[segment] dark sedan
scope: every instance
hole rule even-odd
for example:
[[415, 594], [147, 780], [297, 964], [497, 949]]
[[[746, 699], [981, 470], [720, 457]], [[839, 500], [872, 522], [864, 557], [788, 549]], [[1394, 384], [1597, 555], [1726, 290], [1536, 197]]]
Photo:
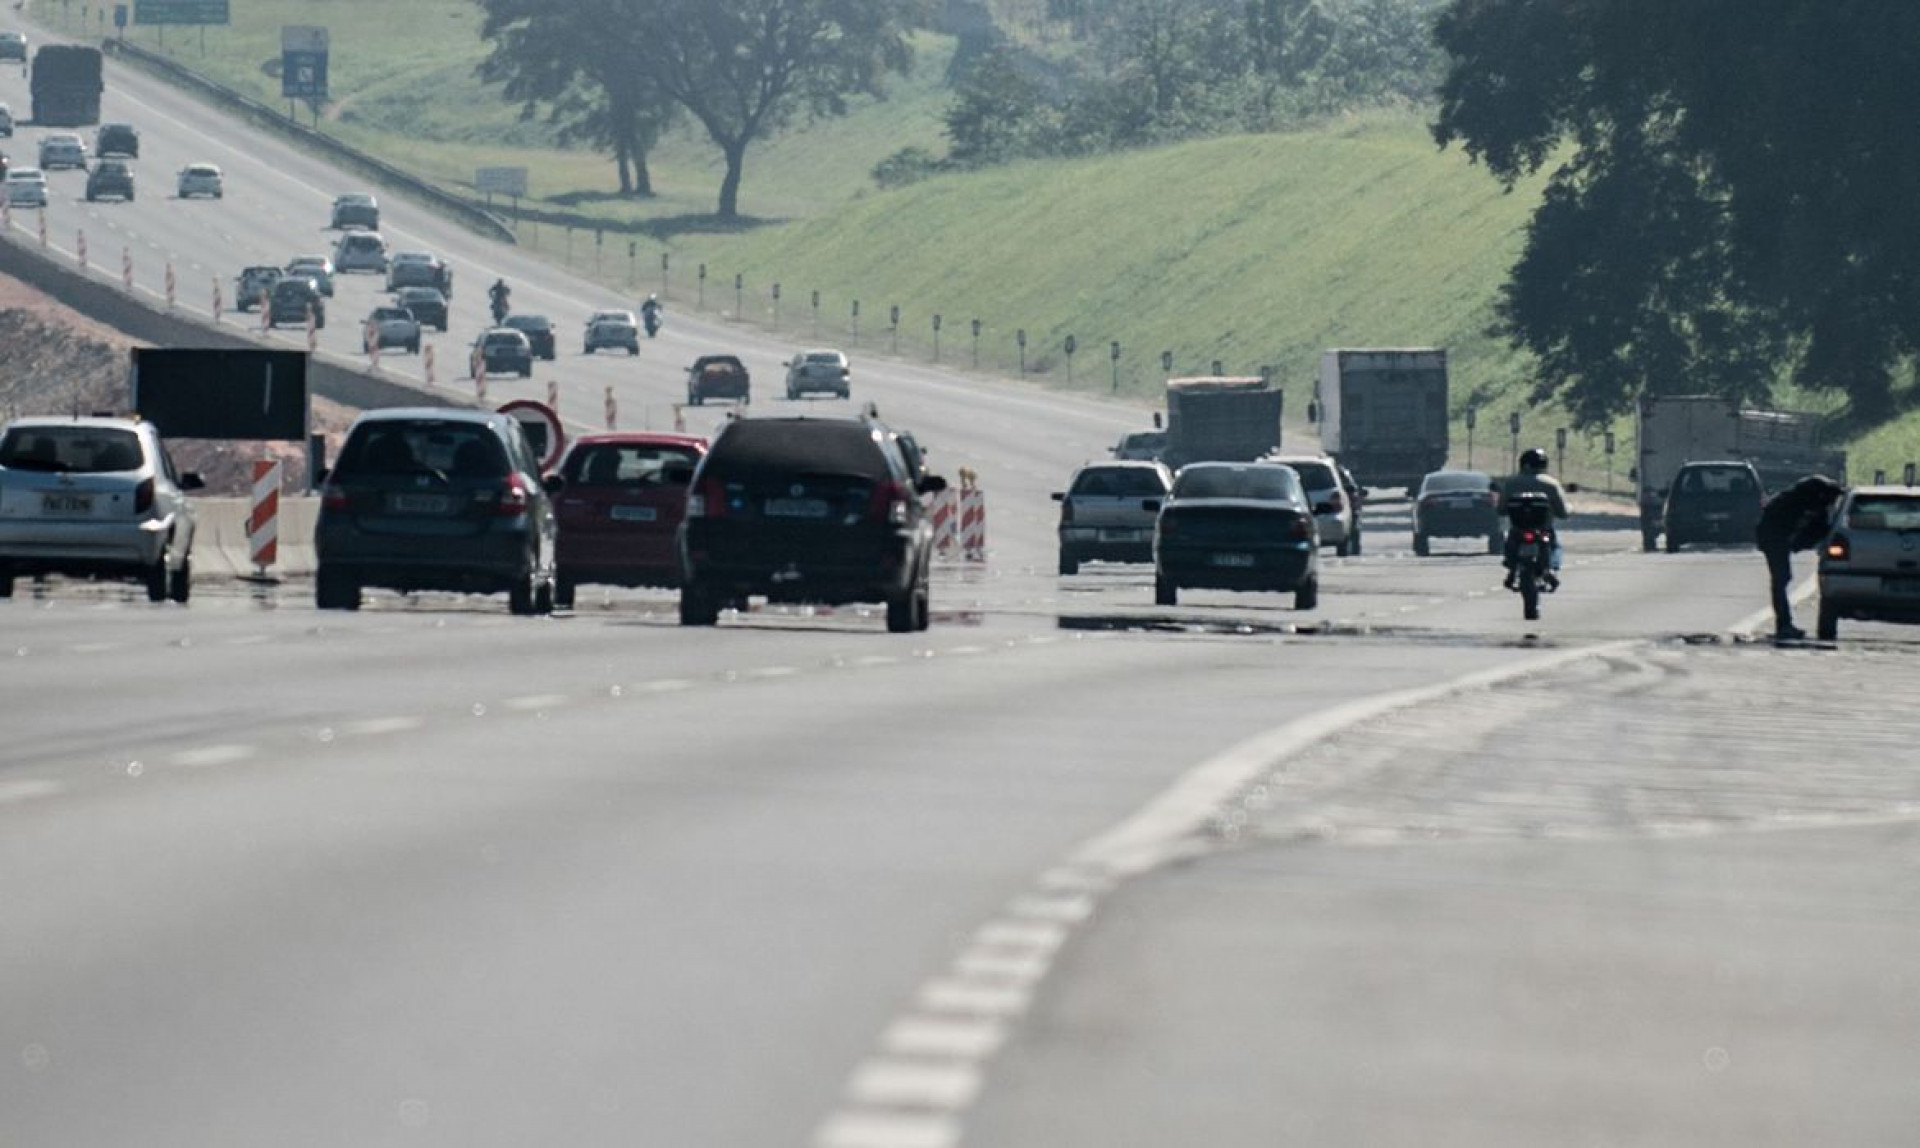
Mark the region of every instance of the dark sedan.
[[508, 316], [502, 321], [501, 326], [517, 330], [525, 335], [531, 347], [533, 355], [542, 360], [553, 361], [557, 356], [553, 322], [546, 316], [537, 314], [514, 314]]
[[1430, 541], [1435, 538], [1466, 538], [1485, 539], [1486, 553], [1501, 553], [1504, 543], [1504, 530], [1495, 483], [1489, 475], [1476, 471], [1436, 471], [1424, 477], [1415, 497], [1413, 512], [1413, 549], [1418, 556], [1430, 554]]
[[441, 332], [448, 330], [448, 306], [446, 297], [438, 290], [431, 287], [417, 286], [402, 288], [394, 294], [394, 303], [408, 310], [423, 327], [430, 326]]
[[1175, 606], [1180, 588], [1293, 592], [1295, 609], [1308, 610], [1318, 605], [1318, 526], [1299, 476], [1287, 466], [1257, 463], [1194, 463], [1181, 469], [1159, 513], [1155, 530], [1156, 604]]

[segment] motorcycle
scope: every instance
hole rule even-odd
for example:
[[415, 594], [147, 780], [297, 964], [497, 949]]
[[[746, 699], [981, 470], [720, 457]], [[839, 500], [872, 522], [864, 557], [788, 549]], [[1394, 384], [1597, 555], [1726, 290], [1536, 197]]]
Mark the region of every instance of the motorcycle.
[[509, 313], [509, 302], [507, 296], [503, 293], [497, 293], [492, 297], [491, 312], [495, 326], [499, 326]]
[[645, 309], [642, 314], [644, 328], [648, 338], [655, 338], [662, 325], [662, 317], [659, 309]]
[[1525, 620], [1532, 621], [1540, 619], [1540, 596], [1558, 588], [1558, 581], [1554, 571], [1557, 540], [1553, 527], [1552, 502], [1545, 494], [1530, 492], [1511, 496], [1505, 507], [1511, 542], [1510, 551], [1514, 575], [1510, 584], [1522, 597]]

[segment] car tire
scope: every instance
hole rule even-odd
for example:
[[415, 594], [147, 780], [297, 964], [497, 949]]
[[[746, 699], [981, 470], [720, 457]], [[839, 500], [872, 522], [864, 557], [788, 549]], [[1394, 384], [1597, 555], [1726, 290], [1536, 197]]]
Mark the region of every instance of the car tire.
[[192, 571], [190, 558], [185, 558], [178, 570], [171, 572], [168, 583], [168, 598], [174, 602], [183, 605], [189, 602], [191, 591]]
[[576, 600], [577, 582], [563, 570], [557, 570], [555, 578], [554, 587], [554, 604], [558, 609], [574, 610]]
[[155, 603], [167, 601], [170, 580], [169, 555], [171, 544], [170, 539], [155, 563], [146, 571], [145, 582], [148, 600]]
[[533, 611], [536, 616], [549, 616], [555, 611], [557, 596], [555, 582], [550, 578], [542, 581], [534, 591]]
[[788, 401], [797, 401], [799, 396], [795, 390], [789, 387], [786, 392], [786, 397]]
[[699, 394], [695, 394], [690, 397], [690, 405], [697, 406], [704, 406], [704, 396]]
[[533, 616], [537, 613], [537, 592], [535, 586], [533, 573], [530, 571], [521, 577], [510, 587], [508, 595], [509, 614], [522, 617]]
[[1163, 577], [1157, 577], [1155, 583], [1155, 602], [1156, 606], [1169, 607], [1177, 605], [1177, 586], [1171, 581]]
[[931, 628], [930, 590], [926, 584], [922, 583], [916, 591], [914, 598], [914, 629], [923, 633]]
[[850, 390], [846, 389], [843, 389], [837, 392], [839, 398], [845, 400], [850, 398]]
[[1642, 535], [1643, 552], [1650, 553], [1655, 552], [1657, 548], [1658, 535], [1657, 531], [1643, 530]]
[[361, 589], [351, 578], [322, 566], [317, 569], [315, 579], [315, 603], [318, 610], [331, 610], [354, 611], [359, 609], [361, 600]]
[[1416, 556], [1427, 557], [1430, 552], [1430, 546], [1428, 536], [1422, 533], [1415, 533], [1413, 540], [1413, 551]]
[[1823, 601], [1819, 608], [1816, 627], [1816, 637], [1822, 641], [1837, 641], [1839, 616], [1837, 610]]
[[679, 600], [679, 619], [682, 626], [712, 627], [718, 623], [719, 607], [717, 601], [709, 591], [695, 583], [689, 582], [682, 585]]
[[0, 599], [9, 599], [13, 596], [15, 575], [10, 567], [0, 567]]
[[906, 589], [886, 598], [886, 627], [889, 633], [907, 633], [915, 631], [917, 588], [910, 586]]
[[1318, 592], [1317, 577], [1301, 583], [1295, 590], [1294, 610], [1299, 611], [1309, 611], [1317, 608]]
[[628, 347], [628, 352], [630, 356], [638, 356], [640, 352], [637, 344]]
[[1665, 551], [1669, 554], [1679, 553], [1683, 544], [1681, 540], [1669, 533], [1665, 542]]
[[519, 374], [521, 378], [530, 378], [532, 374], [532, 366], [527, 366], [520, 369]]
[[1058, 572], [1060, 576], [1072, 576], [1078, 574], [1080, 563], [1076, 556], [1063, 549], [1059, 554], [1058, 563]]
[[1488, 534], [1486, 541], [1486, 552], [1490, 555], [1504, 553], [1504, 538], [1499, 532]]
[[420, 340], [416, 339], [408, 344], [408, 352], [418, 356], [421, 352]]
[[1343, 540], [1335, 546], [1336, 557], [1346, 558], [1352, 553], [1352, 544], [1351, 540]]

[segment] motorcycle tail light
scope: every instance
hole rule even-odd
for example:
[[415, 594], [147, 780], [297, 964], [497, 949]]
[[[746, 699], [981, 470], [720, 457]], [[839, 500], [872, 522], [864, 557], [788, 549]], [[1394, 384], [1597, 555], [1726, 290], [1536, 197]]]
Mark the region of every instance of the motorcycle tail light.
[[1526, 543], [1534, 543], [1538, 541], [1538, 533], [1532, 530], [1526, 530], [1522, 532], [1522, 541]]

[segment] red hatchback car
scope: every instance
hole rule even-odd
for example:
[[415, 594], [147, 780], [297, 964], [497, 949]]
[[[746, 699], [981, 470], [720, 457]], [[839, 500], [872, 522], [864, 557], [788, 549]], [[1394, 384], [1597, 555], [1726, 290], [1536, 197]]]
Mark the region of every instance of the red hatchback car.
[[572, 608], [577, 585], [591, 583], [636, 587], [675, 587], [679, 582], [676, 535], [684, 515], [688, 481], [708, 448], [705, 438], [671, 433], [623, 432], [584, 435], [572, 444], [557, 468], [561, 483], [554, 497], [558, 530], [555, 600], [558, 607]]

